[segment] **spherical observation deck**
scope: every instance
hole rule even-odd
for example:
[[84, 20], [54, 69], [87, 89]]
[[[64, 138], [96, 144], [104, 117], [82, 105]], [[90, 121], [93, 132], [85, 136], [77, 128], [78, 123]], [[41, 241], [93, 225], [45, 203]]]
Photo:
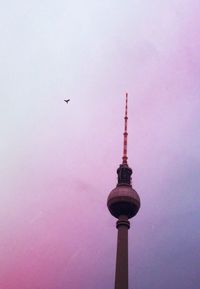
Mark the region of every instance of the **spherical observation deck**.
[[124, 215], [128, 217], [129, 218], [131, 218], [135, 216], [139, 210], [140, 206], [140, 200], [139, 196], [135, 190], [133, 189], [131, 185], [117, 185], [117, 187], [111, 191], [108, 197], [107, 201], [107, 205], [110, 212], [114, 217], [119, 218], [120, 215]]

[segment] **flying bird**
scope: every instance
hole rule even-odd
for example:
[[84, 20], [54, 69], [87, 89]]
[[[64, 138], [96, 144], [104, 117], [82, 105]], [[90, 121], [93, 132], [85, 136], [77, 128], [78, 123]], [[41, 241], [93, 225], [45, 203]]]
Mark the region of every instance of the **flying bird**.
[[65, 100], [63, 100], [67, 103], [71, 100], [69, 99]]

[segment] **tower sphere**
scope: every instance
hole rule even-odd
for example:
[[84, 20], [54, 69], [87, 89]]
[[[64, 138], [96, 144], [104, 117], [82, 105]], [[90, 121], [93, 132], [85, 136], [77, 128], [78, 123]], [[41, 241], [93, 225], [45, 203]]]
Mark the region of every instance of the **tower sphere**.
[[120, 215], [125, 215], [129, 217], [127, 218], [131, 218], [135, 216], [139, 210], [140, 206], [140, 200], [139, 196], [135, 190], [129, 185], [117, 185], [116, 188], [111, 191], [108, 197], [107, 201], [107, 205], [110, 212], [114, 217], [119, 218]]

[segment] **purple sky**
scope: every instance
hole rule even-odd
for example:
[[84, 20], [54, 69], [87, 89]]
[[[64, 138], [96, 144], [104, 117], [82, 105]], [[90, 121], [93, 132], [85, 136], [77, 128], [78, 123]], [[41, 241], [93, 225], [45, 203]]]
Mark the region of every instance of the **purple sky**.
[[[141, 197], [141, 209], [131, 223], [129, 234], [129, 271], [130, 289], [199, 289], [200, 279], [200, 205], [199, 198], [200, 136], [199, 132], [200, 114], [200, 4], [199, 0], [179, 0], [85, 1], [9, 0], [1, 4], [0, 11], [0, 74], [1, 78], [0, 93], [0, 130], [1, 134], [0, 153], [0, 289], [113, 289], [117, 232], [115, 228], [115, 220], [106, 208], [107, 195], [116, 186], [116, 169], [121, 161], [124, 105], [125, 90], [129, 92], [129, 124], [128, 161], [133, 170], [133, 185]], [[68, 105], [62, 100], [69, 97], [71, 101]]]

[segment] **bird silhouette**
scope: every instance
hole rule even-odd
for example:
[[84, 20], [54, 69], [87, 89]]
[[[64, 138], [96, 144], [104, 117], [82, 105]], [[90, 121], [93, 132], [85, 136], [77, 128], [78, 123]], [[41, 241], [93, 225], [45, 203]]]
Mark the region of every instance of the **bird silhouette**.
[[67, 99], [63, 100], [67, 103], [71, 100], [69, 99], [65, 100]]

